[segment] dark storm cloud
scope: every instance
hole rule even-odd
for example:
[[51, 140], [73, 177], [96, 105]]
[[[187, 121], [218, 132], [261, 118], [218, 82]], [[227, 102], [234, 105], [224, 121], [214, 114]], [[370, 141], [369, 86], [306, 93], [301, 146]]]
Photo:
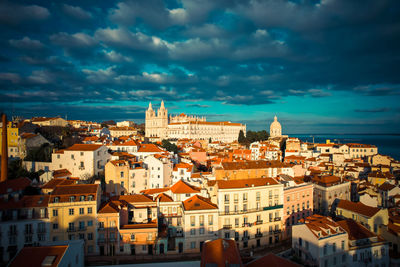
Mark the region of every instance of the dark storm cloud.
[[213, 100], [223, 104], [246, 106], [277, 103], [286, 97], [336, 98], [336, 92], [346, 92], [365, 97], [399, 97], [400, 79], [398, 68], [400, 61], [400, 3], [394, 0], [366, 1], [361, 4], [357, 1], [342, 0], [330, 1], [291, 1], [277, 0], [255, 1], [200, 1], [196, 0], [170, 1], [155, 0], [147, 1], [128, 1], [119, 2], [73, 1], [53, 4], [45, 1], [0, 2], [0, 46], [2, 53], [0, 57], [0, 89], [2, 102], [26, 103], [51, 101], [63, 104], [70, 104], [78, 102], [83, 106], [98, 103], [115, 103], [119, 101], [149, 101], [163, 98], [170, 101], [195, 100], [200, 103], [188, 104], [188, 108], [205, 108], [209, 106], [200, 101]]

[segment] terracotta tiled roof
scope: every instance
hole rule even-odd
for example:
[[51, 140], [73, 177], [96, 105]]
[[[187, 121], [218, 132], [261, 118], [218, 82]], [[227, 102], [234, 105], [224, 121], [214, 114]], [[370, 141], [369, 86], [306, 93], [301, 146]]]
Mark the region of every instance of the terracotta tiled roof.
[[340, 225], [335, 222], [329, 217], [322, 216], [317, 214], [308, 217], [301, 221], [305, 222], [305, 224], [317, 238], [321, 238], [330, 236], [335, 235], [339, 233], [344, 233], [344, 231], [340, 226]]
[[329, 186], [331, 184], [338, 183], [342, 182], [341, 181], [340, 177], [332, 175], [326, 175], [322, 176], [317, 176], [312, 179], [313, 181], [313, 182], [317, 183], [321, 185]]
[[156, 198], [156, 202], [158, 200], [161, 202], [173, 202], [173, 199], [168, 195], [164, 193], [159, 194]]
[[150, 196], [142, 194], [136, 194], [132, 195], [124, 195], [112, 197], [112, 200], [123, 200], [127, 202], [127, 203], [144, 202], [153, 202], [153, 198]]
[[99, 213], [118, 213], [120, 209], [119, 209], [117, 205], [111, 201], [108, 202], [103, 204], [100, 208], [98, 212]]
[[73, 174], [68, 170], [66, 169], [60, 169], [58, 170], [54, 170], [53, 173], [53, 177], [56, 178], [70, 176]]
[[184, 163], [179, 163], [175, 165], [173, 171], [178, 171], [178, 169], [186, 169], [190, 172], [192, 171], [193, 167], [193, 165], [192, 164]]
[[212, 266], [224, 267], [232, 265], [233, 266], [240, 266], [240, 267], [244, 266], [242, 262], [239, 250], [234, 240], [226, 239], [218, 239], [204, 243], [201, 255], [201, 267]]
[[23, 208], [24, 207], [30, 208], [37, 207], [47, 207], [50, 197], [50, 195], [33, 195], [29, 196], [24, 196], [21, 200]]
[[353, 212], [356, 213], [363, 215], [367, 217], [372, 217], [378, 212], [381, 210], [380, 208], [372, 207], [362, 204], [364, 203], [358, 202], [353, 202], [346, 200], [342, 200], [344, 199], [340, 200], [337, 206], [337, 208], [345, 209]]
[[111, 160], [113, 161], [109, 161], [115, 166], [119, 166], [120, 165], [125, 166], [129, 163], [127, 161], [121, 160]]
[[97, 192], [99, 185], [97, 184], [76, 184], [72, 185], [59, 185], [55, 187], [51, 194], [51, 203], [53, 203], [55, 197], [59, 197], [59, 202], [70, 202], [69, 196], [75, 196], [75, 200], [76, 202], [80, 201], [80, 196], [84, 196], [86, 197], [90, 195], [93, 196], [93, 201], [95, 201], [97, 197]]
[[202, 197], [198, 195], [195, 195], [190, 198], [182, 202], [185, 210], [203, 210], [214, 209], [218, 209], [218, 206], [210, 201], [209, 199]]
[[142, 144], [138, 150], [138, 152], [154, 152], [156, 153], [161, 152], [165, 152], [165, 150], [161, 149], [161, 148], [154, 144]]
[[150, 195], [157, 194], [168, 191], [171, 188], [167, 187], [163, 187], [165, 188], [160, 188], [146, 189], [139, 192], [145, 194]]
[[349, 239], [352, 240], [357, 240], [369, 238], [374, 237], [376, 237], [376, 235], [360, 224], [351, 219], [346, 219], [348, 220], [342, 220], [337, 222], [348, 234]]
[[275, 185], [279, 183], [274, 179], [270, 178], [255, 178], [253, 179], [249, 179], [229, 180], [217, 180], [216, 183], [218, 184], [218, 188], [221, 189], [242, 188], [251, 187], [255, 186], [254, 187], [262, 186]]
[[175, 194], [183, 194], [196, 193], [200, 193], [200, 188], [198, 188], [187, 183], [181, 180], [180, 180], [174, 184], [174, 185], [170, 187], [171, 192], [172, 192]]
[[[30, 267], [45, 266], [54, 267], [58, 266], [68, 247], [69, 246], [53, 246], [31, 247], [23, 247], [11, 262], [8, 266], [13, 267], [21, 267], [19, 266]], [[50, 265], [43, 265], [43, 261], [49, 256], [56, 256]]]
[[137, 141], [133, 140], [125, 142], [119, 145], [123, 146], [138, 146], [140, 145]]
[[6, 194], [6, 193], [19, 191], [24, 189], [30, 185], [31, 185], [32, 181], [28, 178], [24, 177], [20, 178], [14, 179], [10, 179], [0, 183], [0, 194]]
[[222, 163], [222, 166], [224, 170], [229, 170], [248, 169], [259, 169], [275, 167], [279, 167], [283, 165], [283, 163], [276, 161], [246, 161], [244, 162], [226, 162]]
[[94, 144], [74, 144], [74, 145], [64, 150], [67, 151], [94, 151], [98, 149], [104, 145]]
[[261, 257], [254, 260], [250, 262], [245, 265], [247, 267], [260, 267], [264, 266], [273, 267], [295, 267], [302, 266], [283, 258], [271, 253], [269, 253], [266, 255]]

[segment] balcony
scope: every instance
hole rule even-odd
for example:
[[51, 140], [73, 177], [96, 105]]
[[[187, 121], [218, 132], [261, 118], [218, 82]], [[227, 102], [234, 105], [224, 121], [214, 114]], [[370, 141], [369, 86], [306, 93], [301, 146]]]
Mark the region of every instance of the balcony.
[[263, 210], [268, 210], [279, 209], [283, 208], [283, 205], [276, 205], [274, 206], [264, 207]]
[[87, 227], [80, 227], [79, 226], [78, 231], [86, 231], [87, 229]]
[[263, 236], [263, 234], [261, 233], [256, 233], [255, 236], [257, 238], [259, 238]]
[[281, 217], [276, 217], [275, 216], [274, 221], [280, 221], [281, 219]]
[[32, 235], [33, 233], [33, 231], [31, 230], [27, 231], [26, 229], [24, 232], [24, 235]]
[[38, 228], [37, 232], [38, 234], [42, 234], [46, 233], [46, 229], [44, 228], [42, 229]]
[[258, 220], [253, 224], [258, 225], [263, 224], [263, 220]]
[[225, 211], [219, 212], [219, 215], [235, 215], [248, 213], [259, 212], [264, 210], [264, 209], [260, 207], [261, 208], [247, 209], [231, 211]]
[[99, 238], [98, 237], [97, 242], [101, 244], [101, 243], [105, 243], [105, 238]]
[[232, 227], [232, 225], [223, 225], [223, 229], [231, 229]]
[[274, 230], [274, 234], [282, 233], [281, 232], [281, 230], [279, 228], [278, 230]]
[[243, 236], [242, 239], [242, 241], [248, 241], [249, 240], [249, 236]]
[[243, 222], [242, 227], [250, 227], [253, 225], [250, 223], [244, 223]]
[[68, 227], [67, 232], [76, 232], [77, 229], [75, 228], [69, 228]]

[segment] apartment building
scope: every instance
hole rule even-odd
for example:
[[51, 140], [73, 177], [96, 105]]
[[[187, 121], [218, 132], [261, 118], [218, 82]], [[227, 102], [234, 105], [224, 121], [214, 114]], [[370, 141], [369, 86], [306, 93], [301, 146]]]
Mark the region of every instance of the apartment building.
[[0, 203], [0, 262], [8, 262], [15, 256], [17, 252], [25, 246], [30, 246], [44, 243], [49, 241], [50, 231], [48, 208], [49, 196], [41, 195], [36, 195], [34, 196], [24, 196], [20, 201], [17, 197], [7, 200], [3, 199]]
[[370, 231], [376, 234], [380, 234], [382, 229], [381, 228], [388, 225], [388, 209], [379, 209], [381, 208], [367, 206], [360, 202], [353, 202], [346, 200], [340, 200], [336, 208], [336, 215], [343, 218], [353, 219], [355, 221], [366, 227]]
[[211, 197], [211, 201], [219, 206], [219, 238], [234, 238], [237, 242], [240, 248], [244, 248], [259, 247], [279, 242], [282, 237], [283, 197], [283, 185], [272, 178], [257, 178], [253, 179], [229, 180], [220, 180], [208, 181], [208, 191]]
[[51, 170], [63, 169], [67, 169], [71, 172], [73, 177], [77, 177], [85, 179], [104, 173], [104, 168], [105, 164], [109, 161], [111, 156], [108, 152], [108, 148], [106, 146], [93, 144], [74, 144], [74, 145], [66, 149], [58, 151], [52, 154], [52, 159]]
[[179, 164], [175, 164], [175, 165], [172, 172], [172, 184], [175, 184], [177, 181], [182, 180], [189, 182], [191, 181], [191, 176], [193, 172], [193, 164], [185, 163], [177, 163]]
[[127, 216], [126, 211], [124, 215], [122, 208], [127, 205], [118, 201], [109, 201], [101, 206], [97, 213], [97, 227], [98, 235], [97, 242], [99, 249], [99, 255], [103, 255], [114, 256], [119, 253], [120, 243], [119, 233], [120, 223], [120, 216]]
[[284, 185], [284, 205], [283, 209], [284, 211], [283, 219], [284, 225], [284, 238], [290, 238], [291, 234], [291, 226], [298, 223], [300, 220], [313, 214], [313, 183], [305, 183], [303, 179], [295, 179], [289, 176], [281, 175], [279, 182]]
[[312, 179], [314, 186], [314, 194], [313, 199], [314, 203], [313, 206], [315, 212], [326, 215], [331, 212], [332, 206], [335, 202], [336, 199], [341, 199], [350, 200], [350, 182], [343, 180], [338, 176], [326, 175], [317, 176]]
[[347, 251], [349, 246], [348, 242], [349, 238], [347, 232], [338, 224], [329, 217], [327, 217], [315, 214], [304, 219], [304, 223], [295, 225], [292, 226], [292, 247], [295, 251], [296, 254], [306, 265], [326, 267], [331, 266], [345, 266], [349, 264]]
[[96, 184], [78, 184], [74, 185], [60, 185], [55, 188], [51, 194], [48, 207], [49, 209], [49, 219], [51, 224], [50, 237], [52, 241], [73, 240], [81, 239], [85, 241], [85, 255], [92, 255], [98, 253], [97, 246], [97, 230], [96, 226], [97, 220], [97, 212], [100, 205], [100, 186]]
[[347, 259], [345, 262], [350, 265], [355, 267], [376, 266], [389, 266], [389, 247], [388, 242], [383, 239], [376, 234], [373, 233], [365, 227], [351, 219], [339, 221], [336, 223], [347, 232], [348, 236], [348, 250], [346, 254]]
[[173, 168], [173, 163], [168, 159], [170, 158], [157, 155], [149, 155], [144, 160], [144, 164], [149, 171], [149, 188], [160, 188], [171, 185], [171, 176]]
[[203, 244], [208, 240], [212, 240], [217, 238], [218, 228], [218, 206], [206, 198], [198, 195], [195, 195], [190, 198], [182, 202], [183, 210], [183, 230], [185, 238], [184, 252], [190, 253], [194, 253], [201, 252]]

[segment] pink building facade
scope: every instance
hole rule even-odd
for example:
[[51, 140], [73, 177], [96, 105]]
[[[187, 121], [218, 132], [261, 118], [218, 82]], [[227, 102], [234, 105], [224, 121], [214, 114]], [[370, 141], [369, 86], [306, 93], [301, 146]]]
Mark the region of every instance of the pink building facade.
[[284, 214], [283, 219], [284, 227], [283, 225], [284, 232], [283, 236], [286, 240], [291, 237], [291, 229], [292, 225], [297, 224], [300, 219], [304, 218], [313, 214], [313, 183], [305, 183], [302, 181], [295, 180], [297, 181], [292, 183], [290, 182], [287, 183], [283, 182], [285, 184], [284, 191]]

